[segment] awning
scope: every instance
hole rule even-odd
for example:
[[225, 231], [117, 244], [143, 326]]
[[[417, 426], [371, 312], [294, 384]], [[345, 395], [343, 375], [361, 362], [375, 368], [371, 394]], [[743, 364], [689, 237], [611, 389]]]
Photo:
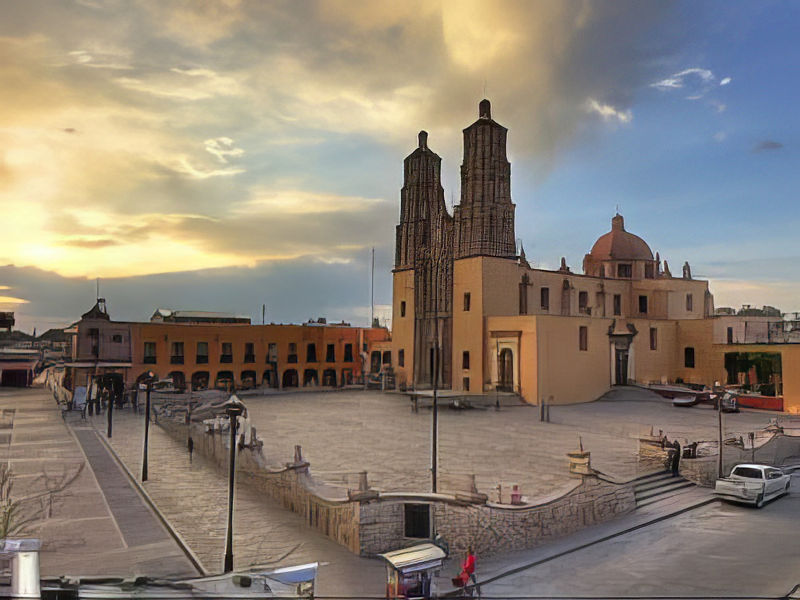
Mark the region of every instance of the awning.
[[301, 583], [315, 580], [316, 575], [319, 563], [316, 562], [307, 564], [277, 569], [263, 573], [265, 577], [278, 581], [285, 584], [290, 584]]
[[385, 560], [397, 570], [404, 573], [441, 567], [443, 562], [447, 555], [441, 548], [433, 544], [427, 543], [378, 555]]

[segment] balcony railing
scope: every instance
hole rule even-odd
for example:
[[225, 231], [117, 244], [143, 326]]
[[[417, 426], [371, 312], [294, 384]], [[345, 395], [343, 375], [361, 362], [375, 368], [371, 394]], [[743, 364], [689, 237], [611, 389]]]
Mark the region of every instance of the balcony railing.
[[143, 359], [143, 363], [146, 364], [156, 364], [156, 356], [144, 356]]
[[197, 355], [196, 358], [196, 363], [199, 364], [206, 364], [210, 361], [208, 355]]
[[245, 354], [244, 357], [244, 362], [247, 363], [255, 363], [255, 355], [253, 354]]
[[171, 356], [170, 361], [171, 364], [184, 364], [184, 356], [180, 355], [180, 356], [175, 355], [177, 356]]
[[233, 355], [231, 354], [222, 354], [220, 357], [220, 363], [232, 363], [233, 361]]

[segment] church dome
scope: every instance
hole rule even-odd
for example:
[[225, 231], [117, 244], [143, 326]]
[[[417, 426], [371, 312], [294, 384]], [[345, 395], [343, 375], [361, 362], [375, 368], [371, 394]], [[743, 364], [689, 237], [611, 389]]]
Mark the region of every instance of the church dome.
[[595, 243], [591, 250], [590, 257], [596, 261], [619, 260], [643, 260], [652, 261], [654, 257], [647, 243], [641, 238], [625, 230], [623, 217], [617, 213], [612, 219], [612, 230], [600, 237]]

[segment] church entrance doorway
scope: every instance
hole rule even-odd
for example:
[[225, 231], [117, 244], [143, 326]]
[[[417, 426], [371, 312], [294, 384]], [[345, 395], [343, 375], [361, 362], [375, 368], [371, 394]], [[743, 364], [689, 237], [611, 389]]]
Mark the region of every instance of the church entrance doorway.
[[615, 348], [615, 381], [616, 385], [628, 385], [628, 349]]
[[498, 359], [498, 389], [501, 391], [514, 392], [513, 354], [512, 350], [508, 348], [504, 348], [500, 353]]

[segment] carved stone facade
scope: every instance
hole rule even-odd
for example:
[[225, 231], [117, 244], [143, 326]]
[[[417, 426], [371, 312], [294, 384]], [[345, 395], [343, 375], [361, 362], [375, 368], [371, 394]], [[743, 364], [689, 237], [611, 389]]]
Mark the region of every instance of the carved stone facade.
[[450, 363], [452, 330], [453, 219], [447, 212], [441, 180], [441, 158], [427, 147], [427, 133], [423, 130], [419, 134], [419, 146], [404, 160], [404, 183], [401, 193], [401, 218], [396, 230], [396, 250], [395, 271], [414, 270], [414, 356], [420, 358], [414, 362], [414, 382], [422, 384], [432, 384], [435, 370], [434, 358], [437, 347], [441, 363], [438, 368], [440, 385], [449, 382], [451, 367]]
[[480, 103], [478, 120], [464, 130], [464, 155], [461, 171], [461, 204], [454, 208], [456, 259], [472, 256], [489, 256], [510, 258], [516, 256], [514, 220], [514, 205], [511, 201], [510, 182], [510, 165], [506, 153], [507, 129], [492, 120], [489, 100], [484, 100]]
[[401, 193], [400, 222], [396, 229], [396, 249], [395, 272], [414, 270], [414, 348], [413, 385], [431, 385], [436, 371], [436, 347], [439, 355], [439, 386], [449, 387], [451, 383], [452, 359], [453, 259], [475, 256], [515, 257], [514, 207], [510, 193], [510, 166], [506, 154], [507, 129], [492, 120], [489, 100], [480, 102], [478, 120], [464, 130], [464, 156], [461, 171], [462, 183], [461, 204], [455, 208], [453, 217], [447, 212], [441, 180], [441, 158], [427, 147], [427, 132], [420, 131], [418, 147], [404, 160], [404, 183]]

